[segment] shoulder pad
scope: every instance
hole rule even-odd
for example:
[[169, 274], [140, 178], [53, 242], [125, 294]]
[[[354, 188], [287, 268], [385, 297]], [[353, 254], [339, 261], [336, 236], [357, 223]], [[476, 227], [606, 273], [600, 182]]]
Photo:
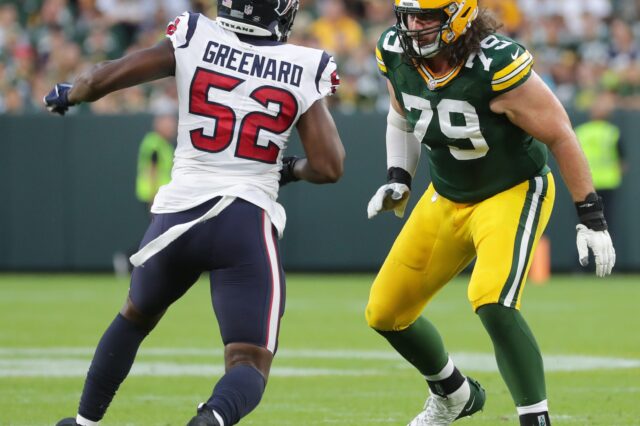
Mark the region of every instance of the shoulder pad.
[[481, 43], [481, 47], [486, 57], [491, 59], [489, 70], [491, 81], [491, 87], [493, 92], [498, 93], [509, 91], [519, 86], [527, 80], [531, 74], [532, 67], [534, 62], [533, 57], [529, 51], [523, 46], [515, 41], [505, 36], [497, 34], [493, 34], [484, 39]]
[[375, 53], [379, 71], [386, 77], [387, 75], [388, 67], [395, 58], [401, 58], [403, 52], [395, 27], [390, 27], [382, 33], [377, 43]]
[[175, 49], [188, 47], [197, 25], [199, 14], [189, 12], [185, 12], [176, 18], [167, 25], [165, 36], [171, 41], [174, 48]]
[[481, 43], [481, 50], [470, 55], [465, 66], [468, 68], [475, 68], [486, 74], [486, 79], [489, 80], [492, 92], [496, 94], [508, 91], [517, 87], [526, 81], [531, 74], [533, 62], [533, 58], [531, 54], [524, 46], [505, 36], [497, 34], [492, 34], [485, 38]]

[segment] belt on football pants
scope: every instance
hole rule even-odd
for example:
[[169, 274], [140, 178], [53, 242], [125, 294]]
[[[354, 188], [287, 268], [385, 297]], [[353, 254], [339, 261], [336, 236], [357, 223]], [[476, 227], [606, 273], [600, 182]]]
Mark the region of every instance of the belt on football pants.
[[141, 266], [150, 258], [168, 246], [172, 242], [182, 235], [194, 226], [218, 215], [237, 198], [233, 196], [223, 196], [209, 211], [197, 219], [181, 224], [176, 225], [170, 228], [153, 240], [148, 243], [136, 253], [129, 258], [130, 262], [137, 267]]

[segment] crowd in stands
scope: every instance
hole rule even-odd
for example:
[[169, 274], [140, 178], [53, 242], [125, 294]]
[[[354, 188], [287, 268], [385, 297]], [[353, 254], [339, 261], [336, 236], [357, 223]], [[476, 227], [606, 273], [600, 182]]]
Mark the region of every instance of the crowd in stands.
[[[0, 114], [42, 112], [41, 99], [55, 82], [70, 81], [84, 69], [99, 61], [117, 58], [129, 51], [153, 45], [162, 39], [167, 23], [186, 9], [215, 17], [215, 0], [0, 0]], [[481, 7], [491, 9], [503, 24], [501, 31], [521, 42], [531, 50], [536, 61], [535, 69], [568, 108], [587, 110], [602, 91], [615, 94], [619, 108], [640, 109], [640, 0], [479, 0]], [[389, 105], [384, 80], [378, 73], [374, 53], [375, 45], [382, 30], [395, 23], [391, 0], [302, 0], [290, 42], [324, 49], [335, 56], [341, 78], [341, 87], [332, 101], [332, 107], [347, 113], [357, 110], [385, 111]], [[176, 98], [175, 84], [170, 79], [112, 94], [95, 103], [78, 109], [99, 114], [150, 112], [175, 108]]]

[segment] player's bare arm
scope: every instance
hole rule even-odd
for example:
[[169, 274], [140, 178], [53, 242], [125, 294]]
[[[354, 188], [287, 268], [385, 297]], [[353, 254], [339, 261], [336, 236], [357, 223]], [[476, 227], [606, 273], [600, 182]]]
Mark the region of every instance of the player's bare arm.
[[576, 137], [567, 114], [559, 101], [537, 74], [533, 73], [531, 77], [521, 86], [494, 99], [490, 105], [492, 112], [506, 114], [510, 121], [535, 138], [546, 144], [556, 159], [562, 175], [575, 203], [581, 223], [577, 225], [577, 244], [580, 262], [584, 267], [588, 262], [588, 247], [594, 251], [596, 265], [596, 273], [600, 278], [610, 274], [615, 262], [616, 257], [612, 242], [608, 232], [601, 199], [596, 195], [587, 161]]
[[73, 84], [59, 83], [44, 99], [44, 103], [51, 112], [64, 115], [71, 106], [84, 102], [93, 102], [112, 92], [129, 87], [174, 75], [175, 71], [175, 58], [173, 48], [169, 40], [164, 40], [153, 47], [133, 52], [117, 60], [101, 62], [95, 65], [77, 77]]
[[92, 102], [114, 91], [174, 75], [175, 69], [175, 60], [173, 48], [169, 40], [165, 40], [150, 48], [134, 52], [119, 59], [100, 63], [80, 75], [75, 81], [69, 93], [69, 101], [73, 104], [84, 102]]
[[590, 193], [594, 192], [593, 185], [587, 161], [575, 135], [568, 116], [564, 108], [556, 97], [538, 75], [534, 71], [530, 78], [518, 88], [498, 96], [491, 102], [490, 107], [493, 112], [506, 115], [510, 121], [538, 140], [546, 144], [557, 161], [564, 180], [575, 202], [582, 201]]
[[345, 156], [345, 151], [334, 122], [323, 99], [319, 99], [300, 118], [297, 127], [306, 157], [295, 162], [293, 173], [296, 178], [315, 183], [330, 183], [335, 182], [343, 175], [343, 164]]

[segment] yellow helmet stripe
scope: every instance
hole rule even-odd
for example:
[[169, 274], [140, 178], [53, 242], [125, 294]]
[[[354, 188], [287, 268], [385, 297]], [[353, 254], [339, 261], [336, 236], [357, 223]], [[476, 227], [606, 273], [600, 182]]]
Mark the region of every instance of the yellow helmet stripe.
[[395, 6], [400, 7], [404, 7], [424, 9], [436, 9], [443, 8], [447, 6], [451, 3], [457, 1], [447, 0], [395, 0], [394, 2]]

